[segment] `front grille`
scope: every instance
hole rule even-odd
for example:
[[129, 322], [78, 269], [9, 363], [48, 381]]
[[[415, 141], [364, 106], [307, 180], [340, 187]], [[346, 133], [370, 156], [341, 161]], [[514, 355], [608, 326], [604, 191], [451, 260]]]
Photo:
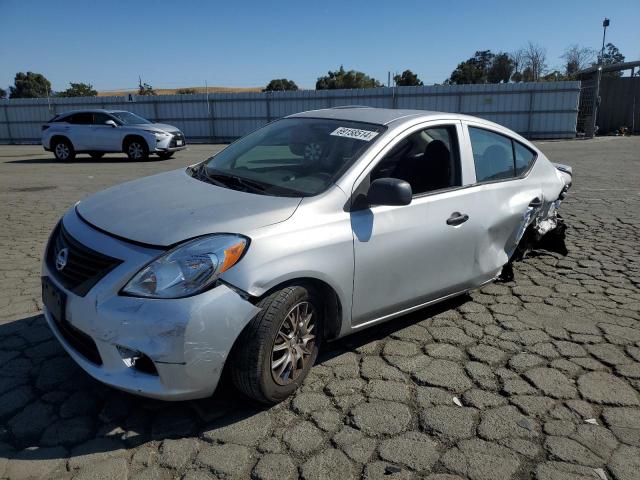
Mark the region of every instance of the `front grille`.
[[178, 133], [174, 133], [169, 146], [170, 148], [177, 147], [177, 140], [182, 140], [182, 142], [183, 142], [181, 146], [185, 146], [186, 145], [186, 141], [184, 135], [180, 132]]
[[71, 346], [76, 351], [91, 362], [97, 365], [102, 365], [102, 360], [96, 345], [92, 338], [80, 330], [71, 325], [68, 321], [63, 320], [61, 321], [56, 321], [56, 325], [60, 333]]
[[[102, 278], [123, 261], [110, 257], [90, 249], [71, 237], [60, 221], [50, 239], [46, 254], [47, 264], [52, 275], [67, 289], [80, 296], [85, 296], [92, 287]], [[56, 265], [59, 253], [66, 248], [66, 265], [59, 269], [60, 264]]]

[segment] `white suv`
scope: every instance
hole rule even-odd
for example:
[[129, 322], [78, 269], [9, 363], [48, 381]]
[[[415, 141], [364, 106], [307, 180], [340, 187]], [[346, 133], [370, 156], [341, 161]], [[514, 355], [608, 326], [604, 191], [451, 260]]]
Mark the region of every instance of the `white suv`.
[[42, 126], [42, 144], [45, 150], [52, 151], [57, 159], [63, 161], [72, 160], [77, 153], [88, 153], [93, 158], [99, 158], [109, 152], [125, 152], [131, 160], [146, 160], [151, 153], [157, 154], [162, 159], [169, 159], [174, 152], [186, 148], [185, 136], [178, 128], [166, 124], [154, 123], [128, 111], [95, 109], [71, 111], [59, 114]]

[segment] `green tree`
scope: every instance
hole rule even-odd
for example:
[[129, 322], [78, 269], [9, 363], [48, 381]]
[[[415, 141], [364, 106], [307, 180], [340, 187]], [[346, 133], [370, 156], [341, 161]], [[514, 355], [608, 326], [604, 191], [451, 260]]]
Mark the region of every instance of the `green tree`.
[[393, 77], [394, 81], [397, 86], [422, 86], [423, 82], [418, 78], [417, 74], [413, 73], [411, 70], [407, 69], [400, 74]]
[[460, 63], [452, 73], [450, 77], [445, 83], [452, 84], [468, 84], [487, 83], [488, 79], [488, 72], [495, 56], [489, 49], [484, 51], [476, 51], [474, 56], [465, 61]]
[[271, 80], [263, 90], [263, 91], [285, 91], [289, 90], [294, 91], [299, 89], [295, 82], [291, 80], [284, 78], [281, 79], [275, 79]]
[[177, 89], [175, 93], [180, 95], [184, 95], [197, 94], [197, 91], [193, 88], [179, 88], [181, 89]]
[[5, 90], [1, 88], [0, 89], [0, 99], [2, 99], [6, 98], [7, 94], [6, 90]]
[[[610, 43], [606, 43], [605, 50], [602, 56], [602, 65], [610, 65], [623, 62], [625, 61], [625, 57], [614, 44]], [[606, 72], [602, 75], [620, 77], [622, 74], [621, 70], [617, 72]]]
[[316, 90], [335, 89], [346, 89], [369, 88], [381, 87], [381, 83], [362, 72], [352, 70], [346, 71], [341, 64], [339, 70], [333, 71], [329, 71], [327, 75], [317, 79], [316, 86]]
[[51, 84], [42, 74], [31, 72], [19, 72], [15, 74], [14, 85], [9, 87], [10, 91], [10, 98], [41, 98], [49, 96], [51, 91]]
[[63, 91], [57, 93], [57, 96], [64, 97], [92, 97], [97, 96], [97, 92], [91, 84], [83, 83], [76, 83], [70, 82], [70, 87]]
[[155, 91], [152, 86], [146, 83], [140, 82], [139, 84], [138, 95], [148, 95], [146, 96], [153, 95], [158, 95]]
[[490, 83], [508, 83], [515, 69], [514, 63], [509, 54], [503, 52], [499, 52], [493, 58], [487, 73], [487, 81]]

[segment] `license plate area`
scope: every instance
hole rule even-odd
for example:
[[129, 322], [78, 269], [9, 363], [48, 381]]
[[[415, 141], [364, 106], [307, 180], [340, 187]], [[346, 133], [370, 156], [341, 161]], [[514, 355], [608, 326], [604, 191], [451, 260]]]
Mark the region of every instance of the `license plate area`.
[[65, 320], [66, 302], [67, 298], [66, 294], [62, 291], [47, 277], [41, 277], [42, 289], [42, 299], [53, 320], [58, 324]]
[[183, 144], [183, 140], [176, 140], [176, 145], [178, 146], [182, 146]]

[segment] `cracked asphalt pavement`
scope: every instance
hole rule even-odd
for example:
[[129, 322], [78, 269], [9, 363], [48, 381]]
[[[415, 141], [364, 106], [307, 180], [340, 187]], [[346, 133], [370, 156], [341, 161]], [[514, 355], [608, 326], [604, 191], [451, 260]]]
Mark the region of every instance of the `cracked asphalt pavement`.
[[0, 478], [202, 479], [206, 478], [303, 479], [504, 479], [640, 479], [640, 138], [611, 138], [537, 143], [552, 160], [574, 166], [574, 187], [560, 209], [568, 224], [566, 256], [538, 253], [515, 265], [515, 281], [492, 284], [459, 299], [419, 311], [327, 346], [303, 386], [292, 398], [267, 410], [246, 401], [226, 383], [211, 399], [169, 404], [128, 395], [99, 384], [78, 368], [51, 336], [40, 313], [39, 266], [47, 235], [63, 212], [83, 196], [125, 180], [194, 163], [221, 147], [197, 144], [171, 160], [131, 163], [116, 154], [97, 161], [81, 156], [74, 163], [58, 164], [38, 146], [0, 146], [0, 467]]

